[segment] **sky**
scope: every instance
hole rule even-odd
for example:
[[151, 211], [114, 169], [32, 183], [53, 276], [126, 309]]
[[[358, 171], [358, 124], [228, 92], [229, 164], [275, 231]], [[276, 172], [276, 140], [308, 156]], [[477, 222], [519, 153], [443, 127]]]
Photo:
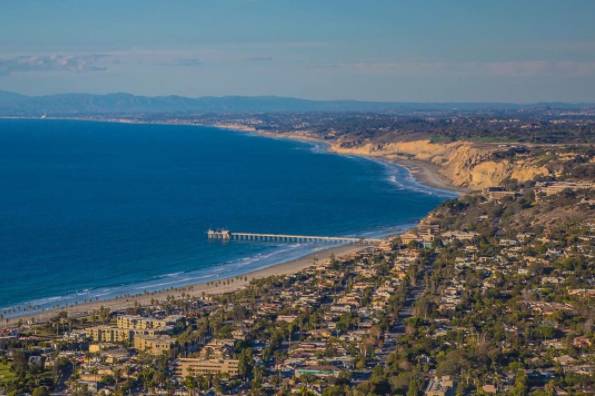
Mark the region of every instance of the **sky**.
[[144, 95], [222, 96], [227, 95], [271, 95], [323, 99], [347, 99], [418, 102], [539, 102], [547, 101], [595, 102], [595, 0], [516, 0], [512, 1], [444, 0], [407, 1], [393, 0], [192, 0], [2, 0], [0, 16], [0, 89], [33, 95], [73, 92], [99, 93], [122, 92]]

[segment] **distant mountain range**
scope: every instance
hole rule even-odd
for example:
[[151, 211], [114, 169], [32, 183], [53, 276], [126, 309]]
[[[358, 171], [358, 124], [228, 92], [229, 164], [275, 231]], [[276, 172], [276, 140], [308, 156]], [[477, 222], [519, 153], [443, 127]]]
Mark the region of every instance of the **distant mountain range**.
[[511, 103], [425, 103], [379, 102], [348, 100], [330, 100], [326, 101], [272, 96], [236, 96], [206, 97], [158, 96], [154, 97], [140, 96], [124, 93], [117, 93], [101, 95], [76, 93], [39, 96], [28, 96], [0, 90], [0, 116], [41, 116], [110, 115], [174, 114], [235, 113], [298, 112], [344, 112], [348, 111], [373, 112], [447, 111], [452, 110], [470, 111], [487, 110], [501, 111], [552, 107], [569, 109], [583, 107], [585, 105], [558, 103], [523, 105]]

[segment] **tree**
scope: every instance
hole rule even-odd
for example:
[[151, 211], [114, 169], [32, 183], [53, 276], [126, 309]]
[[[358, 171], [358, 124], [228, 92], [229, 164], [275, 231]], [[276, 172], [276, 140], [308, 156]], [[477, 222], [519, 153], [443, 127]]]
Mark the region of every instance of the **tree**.
[[513, 388], [512, 393], [515, 396], [526, 396], [527, 394], [527, 386], [528, 378], [526, 373], [524, 369], [519, 369], [515, 378], [515, 383]]
[[419, 392], [419, 388], [417, 380], [414, 377], [409, 383], [407, 392], [407, 396], [417, 396]]
[[393, 390], [398, 394], [404, 394], [411, 380], [414, 376], [414, 373], [410, 370], [404, 370], [394, 374], [390, 376], [389, 381]]
[[555, 385], [554, 381], [551, 380], [545, 385], [544, 390], [546, 396], [554, 396], [556, 393], [555, 389]]
[[49, 392], [47, 388], [43, 386], [41, 386], [35, 388], [32, 393], [32, 396], [49, 396]]
[[381, 395], [390, 394], [391, 390], [390, 384], [387, 380], [382, 366], [376, 366], [373, 370], [372, 375], [370, 379], [371, 385], [372, 385], [374, 394]]
[[336, 327], [339, 331], [343, 332], [347, 331], [350, 327], [352, 322], [352, 317], [350, 313], [346, 313], [342, 315], [341, 315], [337, 323]]
[[55, 361], [53, 369], [53, 373], [55, 382], [63, 381], [68, 378], [71, 374], [73, 370], [73, 366], [69, 359], [64, 357], [60, 357]]
[[197, 377], [190, 376], [188, 376], [184, 378], [183, 382], [184, 386], [190, 390], [192, 394], [194, 394], [194, 390], [198, 388], [199, 386], [198, 382], [196, 378]]
[[238, 366], [240, 376], [246, 379], [251, 377], [254, 366], [254, 362], [253, 353], [251, 348], [245, 348], [240, 352]]
[[262, 393], [261, 391], [263, 376], [263, 371], [261, 367], [258, 367], [254, 369], [254, 377], [251, 386], [251, 393], [254, 395], [259, 395]]
[[101, 306], [97, 312], [97, 316], [98, 320], [102, 323], [106, 323], [109, 320], [111, 311], [110, 310], [109, 308], [102, 306]]
[[337, 385], [333, 385], [325, 389], [323, 393], [323, 396], [343, 396], [347, 394], [344, 386]]

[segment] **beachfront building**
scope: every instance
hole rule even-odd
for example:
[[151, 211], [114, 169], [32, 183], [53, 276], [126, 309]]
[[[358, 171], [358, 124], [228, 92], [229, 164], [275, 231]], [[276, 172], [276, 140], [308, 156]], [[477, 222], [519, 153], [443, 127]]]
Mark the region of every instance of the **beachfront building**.
[[239, 373], [239, 360], [235, 359], [225, 359], [223, 358], [207, 359], [201, 357], [199, 358], [180, 358], [176, 360], [176, 376], [183, 378], [190, 376], [205, 375], [214, 375], [237, 376]]
[[160, 319], [149, 317], [143, 317], [139, 315], [121, 315], [117, 317], [116, 322], [117, 327], [121, 329], [134, 330], [138, 330], [157, 329], [165, 331], [173, 327], [183, 319], [183, 316], [173, 315]]
[[112, 326], [102, 325], [90, 327], [85, 329], [85, 334], [89, 337], [95, 342], [112, 343], [122, 343], [127, 342], [131, 340], [133, 335], [131, 330], [123, 329]]
[[431, 248], [435, 237], [432, 230], [437, 229], [436, 227], [430, 226], [423, 226], [422, 231], [412, 230], [407, 232], [400, 235], [400, 238], [403, 244], [407, 245], [412, 242], [416, 242], [423, 245], [426, 248]]
[[[117, 317], [116, 326], [110, 325], [102, 325], [90, 327], [85, 330], [85, 334], [95, 342], [100, 343], [124, 343], [134, 341], [138, 338], [158, 340], [160, 334], [170, 331], [184, 317], [178, 316], [170, 316], [163, 319], [147, 318], [135, 315], [123, 315]], [[160, 351], [162, 346], [154, 346]], [[148, 344], [153, 345], [153, 340]], [[141, 350], [145, 350], [144, 346]]]

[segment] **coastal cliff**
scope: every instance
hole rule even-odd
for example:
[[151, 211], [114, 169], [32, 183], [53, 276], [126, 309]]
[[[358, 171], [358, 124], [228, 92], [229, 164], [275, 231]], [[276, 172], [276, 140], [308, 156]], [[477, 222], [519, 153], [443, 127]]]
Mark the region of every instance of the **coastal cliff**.
[[474, 190], [499, 185], [510, 178], [522, 182], [534, 179], [539, 176], [547, 176], [551, 174], [551, 170], [532, 157], [515, 154], [509, 155], [510, 146], [481, 144], [467, 141], [461, 141], [449, 143], [435, 143], [427, 139], [417, 140], [389, 142], [385, 143], [367, 142], [358, 143], [350, 141], [337, 140], [330, 145], [331, 150], [338, 153], [382, 158], [393, 161], [406, 160], [413, 160], [422, 161], [434, 165], [439, 173], [451, 182], [454, 186]]

